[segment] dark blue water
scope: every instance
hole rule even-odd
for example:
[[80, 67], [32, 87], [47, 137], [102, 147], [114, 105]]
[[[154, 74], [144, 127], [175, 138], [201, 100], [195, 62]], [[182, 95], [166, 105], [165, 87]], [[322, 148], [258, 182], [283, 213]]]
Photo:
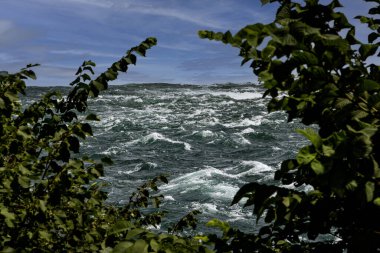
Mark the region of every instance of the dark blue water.
[[[195, 208], [203, 212], [199, 217], [202, 223], [214, 217], [227, 221], [244, 230], [251, 230], [255, 223], [251, 209], [243, 209], [241, 204], [230, 206], [231, 200], [239, 188], [246, 183], [253, 181], [273, 183], [273, 175], [282, 160], [294, 157], [297, 149], [305, 144], [305, 140], [293, 131], [304, 126], [298, 123], [287, 123], [286, 114], [278, 112], [267, 114], [266, 109], [267, 99], [262, 98], [263, 90], [256, 85], [216, 85], [208, 86], [161, 84], [139, 84], [137, 85], [111, 86], [109, 90], [89, 102], [90, 110], [100, 117], [102, 121], [93, 123], [94, 136], [83, 143], [82, 152], [96, 158], [106, 155], [113, 159], [114, 165], [107, 167], [104, 180], [110, 183], [109, 192], [110, 201], [121, 204], [127, 202], [131, 192], [148, 179], [160, 174], [166, 174], [170, 183], [159, 188], [166, 197], [161, 208], [168, 212], [169, 220], [162, 225], [165, 227]], [[47, 90], [47, 88], [30, 88], [29, 93], [33, 96]]]

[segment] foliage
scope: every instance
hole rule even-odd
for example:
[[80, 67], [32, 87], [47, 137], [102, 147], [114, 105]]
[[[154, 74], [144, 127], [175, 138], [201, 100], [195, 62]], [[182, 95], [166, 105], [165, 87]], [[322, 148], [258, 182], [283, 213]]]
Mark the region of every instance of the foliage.
[[93, 79], [95, 62], [86, 61], [80, 66], [76, 74], [76, 79], [70, 84], [74, 87], [65, 98], [55, 91], [44, 95], [40, 101], [35, 102], [24, 109], [20, 102], [19, 94], [25, 95], [25, 79], [37, 77], [31, 69], [34, 65], [30, 65], [15, 74], [1, 73], [0, 78], [0, 252], [7, 252], [171, 252], [208, 252], [194, 240], [181, 238], [175, 235], [154, 233], [147, 230], [147, 226], [156, 226], [161, 222], [162, 212], [149, 212], [148, 206], [158, 207], [163, 196], [154, 194], [160, 182], [167, 183], [165, 176], [159, 176], [143, 185], [132, 194], [127, 205], [119, 207], [106, 204], [107, 194], [102, 188], [103, 184], [100, 178], [103, 174], [103, 165], [113, 163], [107, 156], [98, 162], [79, 155], [80, 141], [93, 134], [88, 120], [99, 120], [95, 114], [86, 114], [88, 97], [95, 97], [108, 87], [108, 82], [116, 79], [119, 72], [126, 72], [129, 66], [136, 63], [136, 54], [144, 56], [147, 50], [156, 44], [156, 39], [148, 38], [138, 46], [131, 49], [118, 61], [114, 63], [103, 73]]
[[335, 10], [342, 6], [338, 0], [333, 0], [328, 4], [322, 4], [317, 0], [306, 0], [302, 3], [285, 0], [262, 0], [263, 4], [275, 2], [279, 4], [275, 20], [268, 24], [258, 23], [246, 26], [236, 34], [207, 31], [199, 31], [201, 37], [219, 41], [240, 48], [240, 55], [243, 59], [242, 64], [250, 62], [250, 66], [266, 89], [264, 96], [271, 96], [267, 111], [284, 110], [288, 115], [288, 120], [299, 119], [306, 125], [315, 125], [320, 129], [316, 133], [312, 127], [297, 131], [310, 140], [310, 144], [300, 149], [295, 159], [283, 161], [281, 167], [275, 174], [275, 179], [281, 182], [277, 185], [268, 185], [252, 182], [242, 187], [235, 196], [232, 204], [245, 200], [245, 206], [254, 206], [253, 211], [259, 221], [262, 217], [265, 223], [255, 235], [247, 235], [230, 228], [224, 228], [222, 238], [211, 237], [202, 239], [216, 243], [216, 251], [271, 252], [369, 252], [374, 252], [380, 249], [380, 223], [378, 218], [380, 211], [380, 69], [376, 63], [379, 44], [380, 21], [375, 15], [380, 13], [380, 0], [368, 0], [374, 7], [369, 10], [369, 16], [360, 16], [356, 17], [369, 28], [368, 42], [361, 42], [355, 37], [356, 29], [341, 12]]
[[149, 206], [158, 207], [163, 197], [156, 193], [159, 182], [167, 183], [165, 176], [158, 176], [140, 187], [131, 195], [127, 206], [106, 205], [107, 194], [102, 187], [103, 165], [113, 162], [106, 157], [99, 161], [79, 156], [80, 142], [93, 134], [89, 120], [99, 120], [95, 114], [86, 114], [88, 99], [107, 89], [109, 81], [115, 80], [120, 72], [127, 72], [129, 65], [137, 63], [136, 53], [143, 56], [157, 41], [152, 37], [129, 51], [103, 73], [92, 79], [94, 62], [86, 61], [79, 67], [69, 95], [63, 96], [56, 92], [48, 93], [40, 100], [23, 109], [19, 99], [19, 94], [25, 94], [25, 78], [36, 78], [31, 64], [14, 75], [0, 72], [0, 251], [11, 252], [211, 252], [211, 248], [219, 252], [374, 252], [380, 249], [380, 223], [377, 216], [380, 212], [380, 93], [380, 67], [374, 63], [378, 56], [380, 21], [373, 15], [380, 14], [380, 0], [368, 0], [376, 6], [369, 10], [369, 16], [356, 17], [371, 30], [366, 43], [359, 41], [355, 36], [356, 29], [341, 12], [335, 10], [341, 6], [338, 0], [333, 0], [328, 4], [322, 4], [317, 0], [305, 0], [303, 4], [286, 0], [262, 0], [263, 4], [276, 2], [280, 5], [273, 23], [248, 25], [236, 34], [201, 31], [200, 37], [221, 41], [239, 48], [243, 64], [248, 63], [266, 89], [264, 96], [270, 96], [268, 111], [284, 110], [288, 115], [288, 121], [298, 119], [306, 125], [318, 126], [297, 131], [310, 141], [309, 145], [301, 148], [295, 158], [283, 161], [275, 176], [277, 184], [269, 185], [253, 182], [243, 186], [234, 197], [232, 204], [244, 201], [246, 206], [252, 206], [257, 219], [264, 222], [257, 233], [248, 234], [231, 227], [228, 223], [214, 219], [206, 224], [220, 230], [220, 235], [200, 235], [190, 238], [174, 234], [189, 228], [195, 228], [197, 211], [190, 212], [171, 228], [170, 234], [149, 231], [147, 227], [160, 225], [163, 213], [150, 211]]

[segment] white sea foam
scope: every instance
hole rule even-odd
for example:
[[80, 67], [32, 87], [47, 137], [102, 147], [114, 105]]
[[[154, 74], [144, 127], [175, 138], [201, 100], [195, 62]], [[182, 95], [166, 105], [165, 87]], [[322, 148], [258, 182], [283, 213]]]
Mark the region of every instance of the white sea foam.
[[161, 134], [156, 132], [154, 132], [145, 136], [140, 139], [129, 142], [129, 144], [134, 144], [138, 142], [140, 142], [144, 144], [148, 144], [150, 142], [154, 142], [158, 140], [165, 141], [170, 143], [179, 144], [183, 144], [185, 150], [191, 150], [191, 146], [189, 143], [180, 141], [175, 141], [169, 138], [167, 138]]
[[209, 184], [211, 179], [215, 176], [218, 175], [220, 176], [233, 178], [234, 176], [213, 167], [209, 166], [205, 166], [205, 168], [194, 172], [187, 173], [176, 178], [171, 180], [168, 185], [163, 186], [162, 190], [163, 189], [167, 190], [183, 188], [187, 189], [193, 187], [191, 186], [196, 186], [204, 184]]
[[112, 146], [106, 149], [106, 150], [101, 152], [101, 154], [108, 155], [114, 155], [119, 153], [122, 149], [121, 147], [117, 146]]
[[120, 170], [119, 169], [118, 174], [127, 174], [127, 175], [137, 172], [141, 170], [141, 167], [134, 166], [136, 167], [132, 170], [126, 170], [128, 171], [122, 170]]
[[260, 115], [256, 115], [258, 116], [255, 116], [250, 119], [246, 118], [239, 122], [235, 122], [223, 124], [224, 126], [229, 128], [244, 127], [253, 126], [257, 126], [261, 125], [262, 121], [264, 116]]
[[175, 200], [172, 196], [168, 195], [164, 196], [164, 199], [168, 201], [175, 201]]
[[157, 168], [157, 164], [152, 162], [146, 162], [144, 163], [140, 163], [135, 166], [132, 170], [122, 171], [118, 171], [118, 174], [131, 174], [137, 172], [138, 172], [143, 169], [144, 165], [146, 167], [153, 168]]
[[233, 140], [237, 143], [243, 145], [249, 145], [252, 143], [241, 134], [237, 133], [235, 134], [234, 135]]
[[199, 125], [210, 126], [214, 126], [219, 123], [220, 120], [218, 118], [214, 117], [204, 117], [200, 120], [195, 120], [191, 117], [188, 118], [192, 120], [187, 120], [183, 122], [185, 123], [183, 124], [192, 126], [195, 125]]
[[207, 108], [205, 109], [196, 109], [192, 114], [188, 115], [188, 117], [192, 117], [200, 115], [211, 115], [215, 114], [215, 110]]
[[193, 172], [185, 174], [177, 178], [170, 180], [168, 185], [161, 186], [161, 190], [164, 192], [171, 192], [172, 196], [174, 194], [184, 195], [185, 194], [199, 194], [216, 199], [227, 201], [231, 200], [237, 191], [238, 191], [239, 187], [230, 183], [225, 182], [223, 179], [230, 178], [237, 178], [237, 176], [232, 174], [227, 173], [223, 171], [210, 166], [206, 166], [205, 168], [198, 171]]
[[244, 129], [241, 133], [244, 134], [254, 133], [255, 131], [255, 130], [249, 127], [249, 128]]
[[214, 198], [219, 199], [223, 199], [227, 201], [232, 200], [237, 191], [238, 191], [239, 187], [232, 185], [228, 183], [223, 182], [218, 184], [214, 187], [215, 190], [210, 192], [209, 195]]
[[230, 207], [229, 208], [228, 217], [230, 217], [226, 220], [229, 222], [232, 222], [249, 218], [250, 219], [252, 219], [252, 216], [251, 211], [246, 210], [248, 209], [243, 209], [241, 206], [241, 205], [236, 204]]
[[214, 136], [214, 133], [212, 131], [208, 130], [202, 130], [201, 133], [202, 137], [210, 137]]
[[223, 101], [219, 104], [222, 105], [230, 105], [236, 103], [233, 101]]
[[[263, 163], [256, 161], [243, 161], [237, 166], [230, 169], [221, 170], [210, 166], [206, 166], [202, 169], [194, 172], [187, 173], [169, 181], [169, 184], [162, 187], [162, 191], [175, 191], [181, 194], [185, 194], [189, 192], [200, 190], [205, 193], [207, 192], [209, 196], [222, 199], [231, 199], [237, 191], [238, 187], [230, 182], [228, 184], [225, 180], [229, 181], [232, 179], [238, 180], [237, 183], [242, 178], [249, 175], [258, 175], [264, 172], [273, 171], [271, 167]], [[236, 174], [228, 172], [241, 166], [248, 167], [248, 169], [242, 172]]]
[[185, 150], [186, 150], [190, 151], [191, 149], [191, 145], [185, 142], [183, 142], [184, 146], [185, 146]]
[[191, 135], [199, 135], [204, 138], [212, 137], [215, 136], [215, 132], [214, 134], [211, 130], [204, 130], [200, 131], [193, 131]]
[[243, 161], [242, 160], [241, 165], [251, 168], [249, 170], [242, 172], [237, 175], [239, 178], [242, 177], [249, 175], [256, 175], [260, 173], [271, 171], [273, 171], [273, 169], [269, 166], [265, 164], [258, 161]]
[[210, 213], [208, 214], [218, 213], [219, 211], [217, 205], [212, 203], [205, 203], [193, 202], [191, 205], [191, 209], [194, 209], [199, 210], [204, 213]]
[[214, 96], [227, 96], [233, 99], [238, 100], [256, 99], [262, 97], [262, 94], [257, 92], [228, 92], [218, 91], [214, 91], [209, 93]]

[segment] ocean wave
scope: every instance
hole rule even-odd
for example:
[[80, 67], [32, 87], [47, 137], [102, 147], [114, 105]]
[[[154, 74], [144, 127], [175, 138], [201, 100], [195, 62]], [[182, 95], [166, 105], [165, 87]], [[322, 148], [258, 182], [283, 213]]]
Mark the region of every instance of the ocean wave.
[[[273, 174], [281, 160], [288, 159], [296, 154], [298, 147], [305, 144], [300, 136], [290, 134], [298, 124], [286, 125], [286, 113], [266, 113], [266, 104], [269, 98], [261, 98], [262, 88], [251, 85], [237, 85], [231, 84], [203, 86], [160, 84], [136, 84], [124, 86], [111, 86], [97, 98], [89, 101], [91, 112], [95, 113], [101, 118], [101, 122], [89, 122], [93, 127], [94, 137], [87, 139], [83, 146], [83, 151], [95, 159], [108, 154], [116, 163], [105, 168], [106, 180], [111, 183], [110, 201], [128, 201], [126, 196], [139, 185], [162, 173], [170, 175], [168, 184], [159, 186], [166, 198], [165, 204], [170, 210], [170, 217], [175, 217], [171, 214], [185, 213], [189, 208], [198, 206], [212, 217], [223, 218], [227, 220], [241, 222], [246, 218], [246, 211], [241, 210], [241, 204], [231, 207], [227, 207], [238, 190], [242, 185], [254, 181], [265, 183], [273, 179]], [[35, 95], [41, 94], [41, 90], [36, 90]]]
[[255, 130], [249, 127], [247, 128], [242, 131], [241, 130], [241, 134], [246, 134], [255, 133]]
[[228, 128], [249, 127], [247, 126], [257, 126], [261, 125], [263, 120], [264, 116], [260, 115], [258, 115], [251, 118], [252, 119], [246, 118], [243, 119], [243, 120], [236, 122], [221, 124], [224, 126]]
[[235, 100], [250, 100], [255, 99], [262, 98], [262, 94], [258, 92], [221, 92], [217, 91], [219, 92], [212, 92], [211, 95], [216, 96], [226, 96], [231, 98]]
[[180, 141], [176, 141], [166, 137], [165, 136], [161, 134], [156, 132], [153, 132], [137, 140], [130, 141], [129, 144], [130, 145], [138, 143], [147, 144], [154, 143], [158, 141], [163, 141], [175, 144], [180, 144], [184, 146], [184, 149], [189, 151], [191, 150], [191, 146], [189, 143]]
[[147, 171], [151, 170], [156, 169], [158, 165], [156, 163], [150, 162], [141, 162], [143, 163], [138, 163], [133, 169], [129, 170], [120, 170], [119, 169], [118, 174], [131, 174], [142, 171]]
[[263, 163], [256, 161], [242, 161], [235, 167], [223, 169], [218, 169], [211, 166], [205, 166], [204, 168], [197, 171], [184, 174], [176, 178], [170, 180], [168, 185], [163, 186], [162, 189], [165, 192], [175, 192], [182, 195], [191, 192], [197, 192], [197, 194], [207, 194], [207, 196], [219, 199], [231, 199], [240, 187], [237, 186], [247, 182], [240, 180], [251, 175], [256, 175], [267, 172], [272, 172], [273, 170], [271, 167]]
[[202, 130], [200, 131], [192, 131], [194, 132], [190, 135], [195, 136], [199, 136], [203, 138], [208, 138], [217, 136], [217, 134], [210, 130]]

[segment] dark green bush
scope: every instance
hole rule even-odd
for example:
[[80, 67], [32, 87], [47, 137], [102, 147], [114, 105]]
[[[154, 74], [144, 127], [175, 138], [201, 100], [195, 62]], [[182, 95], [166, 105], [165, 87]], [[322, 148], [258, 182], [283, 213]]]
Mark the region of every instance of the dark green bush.
[[380, 20], [376, 18], [380, 11], [380, 0], [366, 0], [374, 5], [369, 11], [369, 17], [360, 16], [356, 17], [369, 28], [368, 42], [361, 42], [355, 37], [356, 29], [341, 12], [335, 10], [341, 6], [338, 0], [334, 0], [327, 4], [322, 4], [317, 0], [306, 0], [302, 3], [288, 0], [262, 0], [263, 4], [277, 2], [279, 6], [274, 22], [267, 24], [258, 23], [246, 26], [236, 34], [207, 31], [199, 31], [201, 37], [219, 41], [240, 48], [240, 55], [243, 59], [242, 64], [249, 63], [255, 74], [266, 89], [264, 96], [271, 97], [268, 107], [269, 112], [281, 110], [288, 114], [288, 120], [299, 119], [306, 125], [315, 125], [320, 129], [316, 133], [311, 127], [297, 131], [310, 140], [310, 144], [300, 149], [295, 159], [285, 160], [275, 175], [278, 185], [267, 185], [253, 182], [242, 187], [235, 196], [232, 204], [245, 200], [245, 206], [254, 206], [253, 211], [258, 219], [264, 218], [265, 224], [257, 235], [245, 235], [236, 230], [229, 229], [224, 236], [224, 240], [216, 239], [216, 249], [222, 252], [230, 250], [249, 252], [344, 252], [374, 252], [380, 249], [380, 164], [380, 69], [377, 63], [378, 41]]
[[76, 74], [76, 79], [70, 84], [74, 87], [65, 98], [55, 91], [44, 95], [42, 99], [23, 109], [19, 98], [20, 94], [25, 95], [25, 78], [36, 78], [31, 65], [15, 74], [1, 73], [0, 78], [0, 252], [160, 252], [191, 252], [206, 251], [196, 241], [167, 234], [152, 233], [145, 227], [158, 225], [161, 221], [162, 213], [158, 212], [148, 213], [144, 210], [148, 205], [159, 206], [162, 196], [153, 194], [160, 182], [168, 183], [164, 176], [159, 176], [143, 185], [132, 194], [128, 204], [122, 207], [116, 207], [105, 203], [107, 195], [98, 179], [103, 175], [103, 165], [112, 162], [107, 156], [100, 161], [94, 161], [86, 157], [79, 157], [80, 141], [93, 134], [88, 120], [99, 120], [95, 114], [88, 114], [85, 120], [80, 120], [86, 112], [88, 97], [95, 97], [108, 87], [108, 82], [116, 79], [119, 72], [127, 72], [129, 65], [136, 63], [136, 53], [144, 57], [146, 51], [157, 43], [155, 38], [149, 38], [138, 46], [131, 49], [124, 56], [96, 78], [92, 79], [94, 63], [86, 60], [79, 68]]

